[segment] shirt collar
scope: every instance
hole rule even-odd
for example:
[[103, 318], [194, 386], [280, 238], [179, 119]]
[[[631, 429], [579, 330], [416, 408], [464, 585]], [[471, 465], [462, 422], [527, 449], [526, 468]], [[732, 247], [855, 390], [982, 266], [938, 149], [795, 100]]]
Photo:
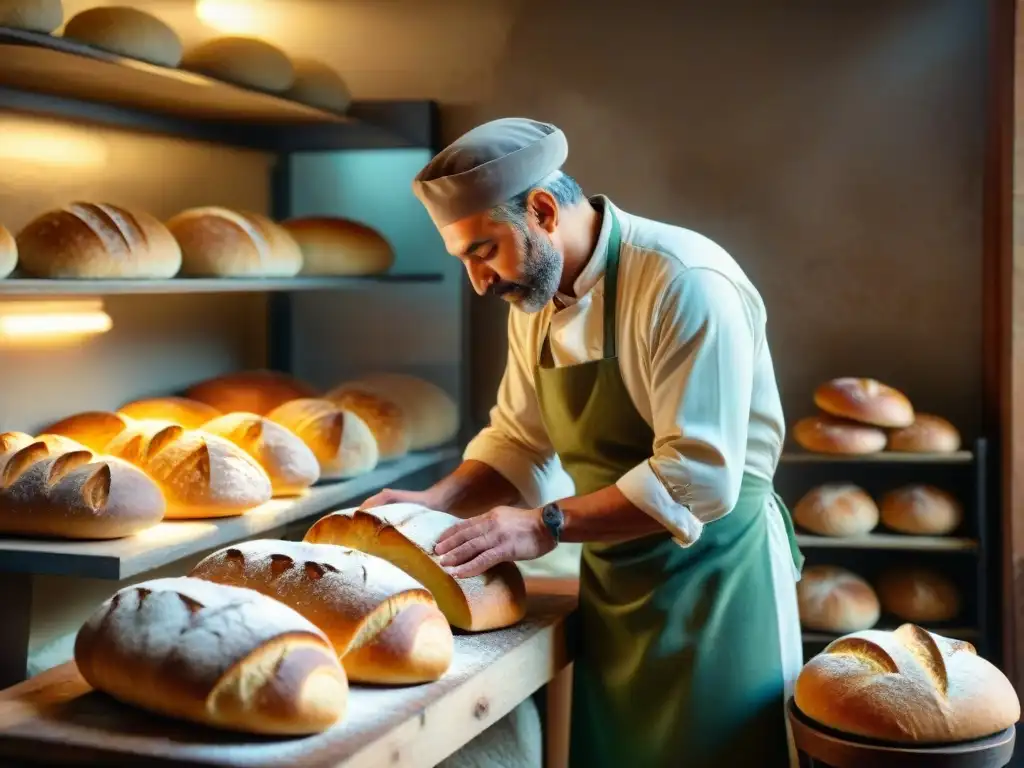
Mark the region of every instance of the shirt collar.
[[607, 249], [611, 231], [612, 217], [606, 214], [611, 204], [607, 197], [600, 195], [590, 199], [591, 203], [601, 211], [602, 221], [600, 232], [593, 252], [573, 285], [573, 296], [568, 296], [560, 292], [556, 293], [557, 301], [564, 306], [569, 306], [575, 303], [593, 289], [604, 275], [606, 263]]

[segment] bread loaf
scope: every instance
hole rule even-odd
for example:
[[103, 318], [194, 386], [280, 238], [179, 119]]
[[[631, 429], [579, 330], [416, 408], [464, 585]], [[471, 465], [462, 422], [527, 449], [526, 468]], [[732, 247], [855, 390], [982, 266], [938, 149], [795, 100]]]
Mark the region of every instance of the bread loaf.
[[303, 255], [302, 274], [353, 276], [378, 274], [387, 272], [394, 265], [395, 255], [389, 243], [379, 232], [361, 223], [341, 218], [329, 217], [306, 217], [287, 220], [282, 224], [298, 243]]
[[386, 373], [378, 373], [361, 377], [344, 385], [346, 389], [367, 392], [392, 402], [402, 410], [409, 439], [409, 449], [415, 451], [431, 449], [449, 443], [457, 437], [460, 424], [459, 410], [454, 400], [441, 388], [427, 381], [409, 375]]
[[[262, 540], [242, 543], [214, 553], [197, 564], [189, 575], [222, 584], [252, 589], [290, 606], [322, 630], [329, 637], [351, 681], [387, 684], [413, 684], [440, 679], [451, 663], [454, 646], [452, 631], [429, 591], [398, 568], [379, 558], [342, 547], [296, 542]], [[404, 616], [413, 607], [425, 609]]]
[[868, 582], [848, 570], [833, 566], [818, 565], [806, 567], [797, 585], [798, 605], [801, 625], [808, 629], [837, 633], [842, 633], [866, 629], [875, 625], [880, 617], [880, 607], [878, 597]]
[[896, 489], [883, 496], [881, 503], [881, 517], [885, 526], [900, 533], [923, 535], [948, 535], [959, 527], [963, 518], [962, 506], [953, 495], [933, 486], [916, 484]]
[[430, 590], [451, 625], [467, 631], [482, 631], [513, 625], [525, 615], [525, 585], [521, 574], [514, 563], [502, 563], [479, 576], [457, 580], [441, 566], [434, 549], [442, 534], [460, 520], [456, 517], [413, 504], [394, 504], [367, 510], [349, 509], [332, 513], [320, 519], [307, 531], [304, 541], [345, 546], [380, 557], [399, 567]]
[[405, 455], [409, 448], [409, 437], [406, 430], [402, 409], [388, 400], [357, 389], [348, 389], [343, 385], [328, 393], [324, 398], [343, 410], [354, 413], [367, 424], [376, 441], [381, 460], [389, 460]]
[[960, 450], [961, 440], [959, 432], [949, 421], [938, 416], [916, 413], [912, 425], [889, 432], [888, 449], [892, 451], [931, 453], [952, 453]]
[[887, 438], [885, 432], [880, 429], [834, 418], [826, 415], [817, 415], [801, 419], [793, 427], [793, 438], [804, 449], [812, 452], [830, 454], [867, 454], [879, 452], [885, 448]]
[[270, 500], [272, 493], [270, 480], [264, 470], [246, 453], [228, 440], [204, 432], [186, 430], [176, 425], [166, 425], [159, 422], [135, 422], [110, 442], [105, 451], [137, 466], [154, 479], [163, 491], [167, 503], [166, 518], [209, 518], [239, 515]]
[[830, 483], [813, 488], [802, 497], [793, 508], [793, 518], [798, 525], [812, 533], [825, 536], [846, 537], [867, 534], [877, 526], [879, 519], [879, 510], [873, 499], [862, 489], [850, 483]]
[[103, 452], [111, 441], [128, 427], [132, 420], [120, 414], [103, 411], [90, 411], [73, 415], [45, 427], [42, 433], [63, 436], [80, 444], [95, 452]]
[[39, 278], [70, 279], [157, 279], [174, 277], [181, 267], [181, 250], [165, 226], [147, 213], [131, 211], [107, 204], [73, 203], [60, 210], [48, 212], [30, 222], [17, 236], [20, 269], [28, 275]]
[[827, 727], [866, 738], [897, 743], [943, 743], [962, 742], [994, 734], [1014, 725], [1020, 717], [1020, 702], [1010, 682], [996, 667], [977, 655], [972, 644], [936, 635], [907, 623], [892, 632], [869, 630], [836, 640], [804, 666], [795, 685], [795, 704], [803, 714]]
[[63, 23], [64, 14], [61, 0], [4, 0], [0, 5], [0, 26], [37, 32], [47, 34], [53, 34]]
[[10, 232], [0, 224], [0, 279], [8, 277], [15, 269], [17, 265], [17, 247], [16, 242]]
[[352, 412], [341, 410], [326, 400], [307, 398], [287, 402], [269, 413], [267, 418], [285, 427], [297, 435], [311, 448], [319, 463], [321, 478], [334, 480], [355, 477], [371, 471], [376, 467], [379, 457], [377, 444], [372, 433], [366, 423]]
[[203, 425], [203, 431], [228, 440], [243, 450], [262, 467], [270, 479], [274, 497], [297, 495], [316, 483], [320, 475], [319, 464], [312, 450], [296, 435], [284, 427], [264, 417], [240, 412], [219, 416]]
[[351, 104], [351, 95], [347, 84], [335, 70], [320, 61], [307, 58], [292, 59], [294, 82], [285, 95], [292, 100], [314, 107], [338, 113], [345, 113]]
[[65, 26], [62, 36], [109, 52], [167, 67], [177, 67], [181, 62], [183, 51], [182, 41], [172, 28], [151, 14], [131, 7], [93, 7], [81, 12], [70, 19]]
[[214, 78], [247, 87], [274, 93], [284, 93], [292, 87], [295, 77], [293, 66], [288, 56], [281, 50], [267, 42], [256, 38], [236, 36], [227, 36], [207, 40], [188, 51], [183, 58], [182, 67]]
[[80, 673], [89, 684], [123, 702], [162, 714], [216, 727], [258, 734], [299, 735], [324, 731], [344, 716], [348, 693], [347, 678], [326, 636], [307, 620], [286, 605], [253, 591], [189, 578], [166, 578], [148, 581], [121, 589], [91, 616], [76, 636], [74, 655]]
[[937, 571], [919, 567], [895, 567], [884, 572], [877, 581], [876, 585], [881, 604], [885, 611], [906, 621], [925, 624], [950, 621], [960, 613], [960, 592], [953, 581]]
[[180, 397], [161, 397], [138, 400], [124, 404], [118, 409], [120, 414], [135, 420], [157, 420], [179, 425], [187, 429], [197, 429], [221, 414], [218, 410], [201, 402]]
[[113, 539], [129, 536], [157, 524], [164, 517], [165, 503], [161, 491], [153, 481], [135, 467], [109, 456], [97, 456], [83, 446], [60, 436], [45, 435], [35, 438], [23, 433], [0, 433], [0, 534], [71, 539]]
[[263, 216], [249, 212], [239, 212], [217, 207], [205, 207], [185, 210], [168, 220], [167, 226], [182, 249], [182, 275], [202, 277], [293, 277], [302, 269], [302, 255], [298, 245], [285, 229]]
[[831, 380], [818, 387], [814, 394], [814, 402], [822, 411], [837, 417], [879, 427], [897, 428], [909, 426], [914, 420], [913, 406], [903, 393], [874, 379], [846, 377]]
[[317, 397], [317, 392], [313, 387], [287, 374], [264, 370], [254, 370], [231, 373], [215, 377], [191, 386], [186, 393], [189, 398], [205, 403], [223, 413], [244, 412], [265, 416], [280, 405], [292, 400]]

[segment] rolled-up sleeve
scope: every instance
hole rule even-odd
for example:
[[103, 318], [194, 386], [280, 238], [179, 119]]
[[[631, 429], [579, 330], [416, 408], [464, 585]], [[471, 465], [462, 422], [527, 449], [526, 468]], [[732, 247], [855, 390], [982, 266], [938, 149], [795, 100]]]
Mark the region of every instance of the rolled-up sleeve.
[[650, 400], [654, 438], [652, 457], [627, 472], [616, 484], [629, 501], [664, 524], [682, 546], [689, 546], [699, 538], [703, 525], [728, 513], [737, 502], [745, 461], [754, 368], [757, 308], [728, 277], [712, 269], [692, 268], [676, 276], [667, 287], [654, 314], [650, 335]]

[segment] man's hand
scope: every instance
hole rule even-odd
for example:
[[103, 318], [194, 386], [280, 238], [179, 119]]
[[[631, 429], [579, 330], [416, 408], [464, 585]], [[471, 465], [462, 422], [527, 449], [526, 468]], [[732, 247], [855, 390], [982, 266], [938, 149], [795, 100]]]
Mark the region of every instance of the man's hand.
[[540, 509], [525, 509], [500, 505], [483, 514], [457, 524], [443, 533], [435, 549], [436, 554], [442, 556], [440, 563], [455, 578], [466, 578], [478, 575], [501, 562], [535, 559], [553, 550], [557, 543], [543, 522]]
[[437, 511], [446, 511], [441, 504], [437, 495], [430, 490], [418, 491], [384, 489], [362, 503], [361, 508], [365, 509], [399, 503], [413, 503]]

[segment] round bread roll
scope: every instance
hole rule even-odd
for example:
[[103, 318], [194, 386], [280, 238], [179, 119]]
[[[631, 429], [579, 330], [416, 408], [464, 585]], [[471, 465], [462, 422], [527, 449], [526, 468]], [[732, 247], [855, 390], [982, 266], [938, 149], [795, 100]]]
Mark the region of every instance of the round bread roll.
[[888, 440], [888, 449], [892, 451], [929, 453], [952, 453], [958, 451], [961, 445], [961, 437], [957, 429], [948, 421], [938, 416], [918, 413], [910, 426], [891, 431]]
[[267, 418], [291, 430], [311, 448], [319, 463], [321, 478], [334, 480], [352, 478], [372, 471], [378, 463], [379, 453], [375, 438], [367, 424], [354, 413], [342, 410], [329, 401], [315, 398], [306, 398], [288, 402], [269, 412]]
[[930, 485], [915, 484], [899, 488], [886, 494], [881, 501], [881, 517], [885, 526], [895, 531], [907, 534], [940, 536], [950, 534], [958, 528], [963, 518], [962, 506], [955, 497], [945, 491]]
[[352, 99], [348, 86], [337, 72], [322, 62], [306, 58], [297, 58], [292, 61], [294, 72], [294, 82], [291, 88], [287, 91], [286, 96], [292, 100], [314, 107], [338, 113], [344, 113], [350, 106]]
[[175, 276], [181, 267], [182, 256], [180, 247], [166, 227], [154, 217], [141, 211], [131, 211], [108, 204], [73, 203], [62, 209], [46, 213], [29, 223], [17, 236], [20, 268], [28, 275], [39, 278], [70, 279], [163, 279]]
[[180, 245], [182, 253], [182, 274], [188, 276], [233, 277], [293, 277], [302, 270], [302, 253], [297, 243], [285, 229], [264, 216], [249, 212], [239, 212], [217, 207], [202, 207], [184, 211], [167, 221], [167, 227]]
[[285, 93], [293, 86], [295, 78], [294, 68], [288, 56], [280, 49], [263, 40], [239, 36], [227, 36], [212, 39], [198, 45], [187, 52], [182, 59], [182, 68], [239, 85], [274, 93]]
[[172, 28], [151, 14], [130, 7], [102, 6], [82, 11], [68, 21], [62, 36], [113, 53], [167, 67], [177, 67], [181, 62], [183, 51], [182, 41]]
[[873, 379], [846, 377], [831, 380], [818, 387], [814, 394], [814, 403], [823, 411], [834, 416], [879, 427], [897, 428], [909, 426], [914, 420], [913, 407], [905, 395], [897, 390]]
[[162, 397], [134, 401], [121, 406], [118, 412], [122, 415], [137, 420], [153, 420], [167, 422], [181, 426], [187, 429], [198, 429], [221, 414], [218, 410], [202, 402], [179, 397]]
[[797, 585], [798, 606], [801, 625], [808, 629], [841, 634], [870, 628], [876, 624], [880, 617], [879, 599], [869, 583], [855, 574], [843, 568], [832, 566], [810, 566], [805, 568]]
[[354, 413], [367, 424], [376, 439], [381, 460], [388, 460], [404, 456], [409, 451], [409, 441], [402, 409], [390, 401], [357, 389], [348, 389], [343, 385], [325, 395], [324, 399], [331, 402], [341, 409]]
[[830, 454], [847, 454], [854, 455], [875, 453], [883, 450], [886, 444], [886, 434], [880, 429], [845, 421], [824, 415], [816, 415], [801, 419], [793, 427], [793, 438], [804, 449], [812, 452]]
[[341, 218], [329, 217], [307, 217], [293, 219], [283, 222], [283, 226], [297, 242], [301, 250], [303, 259], [302, 274], [321, 275], [355, 276], [385, 273], [394, 265], [395, 255], [389, 243], [379, 232], [361, 223]]
[[0, 0], [0, 26], [48, 34], [52, 34], [63, 24], [64, 14], [61, 0]]
[[10, 232], [0, 224], [0, 279], [4, 278], [12, 274], [17, 265], [17, 247], [16, 242]]
[[378, 373], [361, 377], [344, 385], [345, 389], [370, 393], [394, 403], [401, 409], [409, 439], [409, 449], [414, 451], [431, 449], [448, 443], [456, 438], [460, 426], [458, 407], [453, 399], [441, 388], [427, 381], [408, 375], [387, 373]]
[[879, 597], [885, 611], [904, 620], [922, 624], [951, 621], [960, 613], [960, 593], [953, 581], [937, 571], [918, 567], [902, 567], [892, 569], [882, 574], [876, 584]]
[[204, 403], [222, 413], [244, 412], [264, 416], [282, 404], [294, 400], [315, 397], [317, 393], [311, 386], [285, 373], [266, 370], [252, 370], [226, 374], [209, 379], [191, 386], [186, 392], [187, 398]]
[[856, 485], [845, 483], [823, 484], [810, 490], [794, 505], [793, 516], [796, 523], [809, 532], [824, 536], [843, 537], [866, 535], [877, 526], [879, 519], [879, 509], [870, 495]]

